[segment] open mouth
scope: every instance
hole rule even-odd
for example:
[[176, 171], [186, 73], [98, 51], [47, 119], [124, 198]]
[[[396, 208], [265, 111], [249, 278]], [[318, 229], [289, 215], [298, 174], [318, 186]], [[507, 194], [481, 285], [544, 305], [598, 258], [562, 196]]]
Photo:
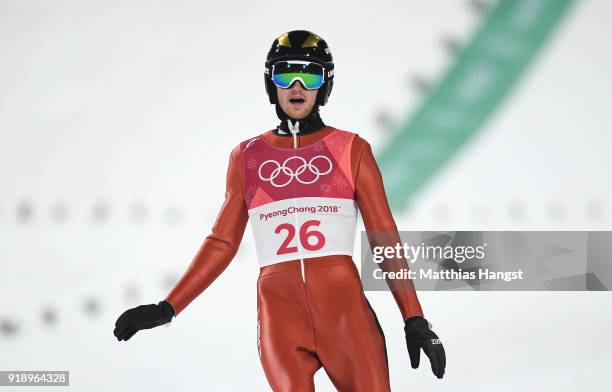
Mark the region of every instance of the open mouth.
[[305, 101], [304, 99], [300, 98], [290, 98], [289, 100], [291, 104], [299, 105], [303, 104]]

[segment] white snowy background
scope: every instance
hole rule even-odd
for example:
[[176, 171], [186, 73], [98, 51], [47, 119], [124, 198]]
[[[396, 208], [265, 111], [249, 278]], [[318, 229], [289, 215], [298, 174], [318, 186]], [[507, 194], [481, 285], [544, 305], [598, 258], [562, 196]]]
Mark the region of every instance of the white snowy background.
[[[453, 59], [442, 44], [448, 36], [465, 43], [483, 19], [476, 6], [487, 1], [310, 1], [304, 3], [237, 1], [41, 1], [1, 0], [0, 5], [0, 370], [70, 370], [73, 391], [269, 391], [257, 354], [255, 285], [258, 269], [249, 227], [240, 251], [225, 273], [168, 327], [142, 332], [126, 343], [116, 341], [112, 333], [114, 321], [128, 307], [160, 301], [187, 266], [210, 229], [224, 196], [225, 171], [230, 150], [240, 141], [274, 127], [278, 121], [263, 87], [263, 62], [273, 38], [286, 31], [303, 28], [320, 34], [330, 45], [336, 65], [335, 87], [322, 115], [326, 124], [357, 132], [379, 148], [388, 135], [377, 117], [403, 118], [417, 107], [423, 97], [410, 80], [439, 78]], [[610, 47], [612, 3], [604, 0], [577, 1], [514, 91], [482, 131], [418, 196], [412, 209], [396, 217], [400, 229], [610, 230], [612, 226], [611, 142], [612, 54]], [[610, 336], [612, 296], [607, 292], [421, 292], [420, 299], [427, 316], [445, 344], [449, 363], [443, 381], [433, 377], [426, 359], [417, 371], [410, 368], [399, 311], [389, 293], [367, 293], [386, 333], [393, 390], [460, 391], [573, 391], [584, 388], [605, 389], [612, 364]], [[316, 376], [318, 391], [334, 390], [323, 369]]]

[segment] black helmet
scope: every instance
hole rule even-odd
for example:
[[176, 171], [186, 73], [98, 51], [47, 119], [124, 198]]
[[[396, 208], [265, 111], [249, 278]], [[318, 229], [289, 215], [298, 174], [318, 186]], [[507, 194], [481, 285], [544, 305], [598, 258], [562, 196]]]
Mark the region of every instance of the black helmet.
[[316, 105], [322, 106], [326, 104], [333, 86], [333, 74], [334, 64], [330, 49], [325, 41], [317, 35], [311, 32], [303, 30], [295, 30], [284, 34], [275, 39], [272, 44], [265, 63], [265, 71], [264, 75], [266, 90], [271, 104], [276, 104], [277, 100], [276, 87], [271, 79], [272, 66], [275, 62], [283, 60], [305, 60], [319, 63], [325, 67], [326, 79], [324, 83], [318, 90], [316, 101]]

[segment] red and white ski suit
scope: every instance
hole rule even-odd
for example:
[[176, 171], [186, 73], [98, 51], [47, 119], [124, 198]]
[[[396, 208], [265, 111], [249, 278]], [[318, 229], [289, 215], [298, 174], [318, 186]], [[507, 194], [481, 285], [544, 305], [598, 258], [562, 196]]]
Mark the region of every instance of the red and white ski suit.
[[[270, 131], [240, 144], [231, 153], [227, 175], [225, 200], [212, 229], [186, 272], [165, 299], [174, 307], [177, 315], [223, 272], [237, 251], [250, 215], [254, 231], [259, 261], [261, 268], [257, 284], [258, 300], [258, 342], [261, 361], [267, 378], [274, 391], [314, 391], [313, 375], [323, 366], [336, 388], [342, 391], [390, 391], [389, 378], [384, 336], [374, 313], [365, 297], [357, 269], [351, 257], [354, 238], [354, 220], [358, 206], [367, 232], [386, 232], [389, 244], [400, 240], [388, 205], [380, 172], [368, 143], [356, 134], [326, 126], [319, 130], [306, 135], [280, 136]], [[411, 280], [392, 283], [392, 292], [404, 320], [423, 313]], [[408, 269], [407, 262], [402, 259], [383, 261], [383, 270]]]

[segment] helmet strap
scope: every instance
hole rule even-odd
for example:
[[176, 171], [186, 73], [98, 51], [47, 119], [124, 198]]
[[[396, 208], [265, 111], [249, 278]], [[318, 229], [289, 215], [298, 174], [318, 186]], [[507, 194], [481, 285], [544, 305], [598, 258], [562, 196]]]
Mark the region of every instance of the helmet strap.
[[274, 131], [275, 135], [285, 136], [291, 136], [292, 132], [289, 128], [287, 120], [290, 119], [292, 124], [295, 124], [297, 120], [299, 127], [298, 133], [301, 135], [314, 132], [324, 127], [325, 125], [320, 116], [319, 107], [316, 103], [310, 113], [304, 119], [294, 119], [288, 116], [282, 109], [278, 103], [275, 106], [277, 115], [281, 122]]

